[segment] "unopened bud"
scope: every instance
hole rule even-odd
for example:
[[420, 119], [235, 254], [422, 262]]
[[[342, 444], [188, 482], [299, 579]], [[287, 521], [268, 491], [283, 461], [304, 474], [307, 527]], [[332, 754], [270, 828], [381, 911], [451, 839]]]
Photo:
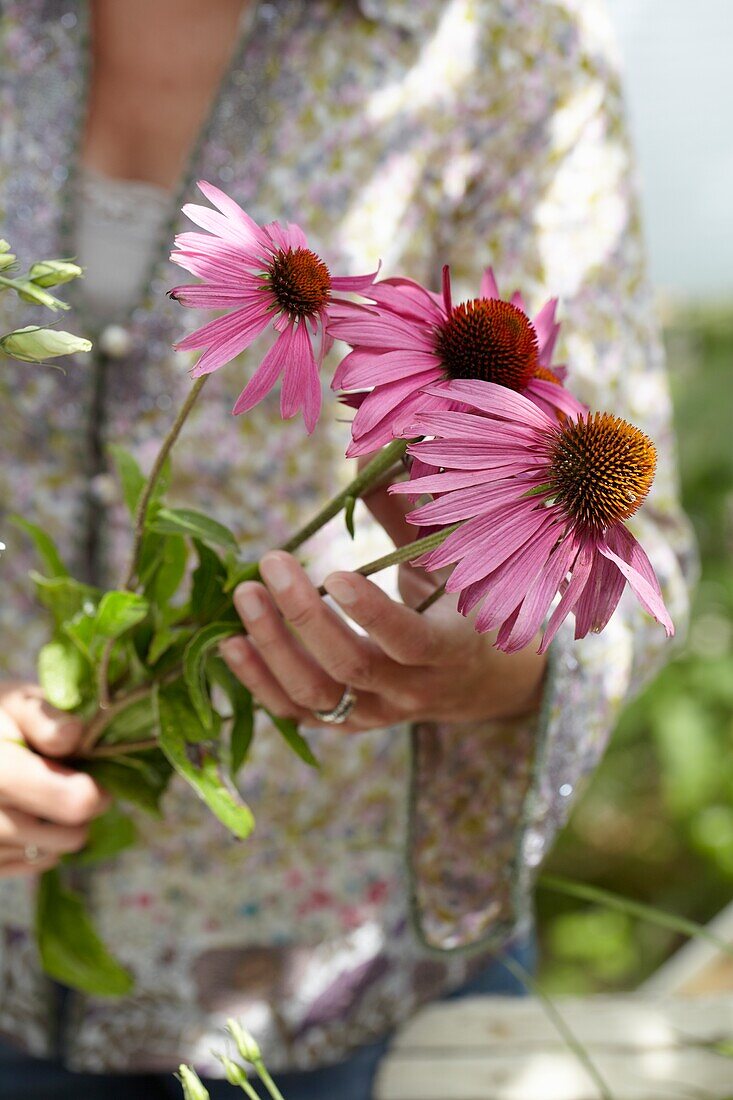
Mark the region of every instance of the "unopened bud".
[[244, 1068], [224, 1054], [217, 1055], [221, 1063], [228, 1083], [241, 1088], [248, 1080], [247, 1074]]
[[29, 279], [37, 286], [45, 288], [63, 284], [69, 282], [83, 274], [83, 269], [74, 263], [60, 260], [34, 262], [29, 271]]
[[9, 251], [10, 247], [7, 241], [0, 239], [0, 271], [6, 270], [14, 264], [17, 256]]
[[49, 358], [90, 351], [92, 346], [91, 341], [61, 330], [28, 326], [8, 334], [0, 339], [0, 349], [8, 356], [25, 362], [43, 362]]
[[210, 1100], [210, 1094], [204, 1086], [195, 1070], [183, 1064], [179, 1066], [178, 1078], [183, 1088], [184, 1096], [185, 1100]]
[[262, 1057], [259, 1046], [251, 1035], [235, 1020], [228, 1019], [226, 1026], [242, 1058], [246, 1061], [254, 1064], [260, 1061]]
[[55, 312], [61, 309], [66, 311], [70, 308], [68, 304], [57, 298], [44, 288], [26, 278], [21, 279], [17, 278], [13, 281], [15, 289], [20, 299], [31, 304], [36, 304], [44, 306]]

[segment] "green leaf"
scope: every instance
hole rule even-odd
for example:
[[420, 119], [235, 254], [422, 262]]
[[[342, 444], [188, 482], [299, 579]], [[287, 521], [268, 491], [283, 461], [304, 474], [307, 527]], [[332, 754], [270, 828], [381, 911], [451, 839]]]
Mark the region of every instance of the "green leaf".
[[185, 574], [188, 560], [188, 549], [183, 536], [170, 536], [162, 540], [160, 560], [147, 593], [155, 604], [162, 606], [166, 604], [178, 590]]
[[249, 808], [241, 799], [220, 762], [217, 743], [199, 741], [192, 743], [185, 734], [195, 720], [184, 686], [179, 682], [156, 692], [158, 712], [158, 734], [161, 747], [175, 769], [191, 786], [221, 822], [237, 837], [244, 839], [249, 836], [254, 826], [254, 818]]
[[150, 666], [155, 665], [160, 658], [175, 644], [190, 637], [191, 631], [184, 628], [174, 627], [162, 623], [156, 630], [151, 639], [146, 656], [146, 663]]
[[51, 611], [56, 621], [60, 625], [71, 619], [80, 612], [93, 613], [101, 595], [99, 590], [68, 577], [47, 578], [32, 570], [29, 575], [34, 584], [40, 602]]
[[199, 720], [205, 728], [210, 728], [213, 721], [213, 712], [208, 691], [206, 677], [206, 662], [210, 654], [220, 642], [241, 632], [241, 624], [222, 622], [214, 622], [205, 627], [196, 634], [187, 645], [184, 655], [184, 677], [189, 694]]
[[40, 685], [46, 698], [51, 705], [65, 711], [74, 709], [82, 703], [84, 695], [84, 688], [89, 680], [90, 667], [71, 640], [64, 638], [49, 642], [40, 650], [38, 658], [38, 673]]
[[229, 562], [228, 575], [224, 591], [229, 593], [241, 583], [253, 580], [261, 580], [258, 562], [250, 563], [242, 563], [237, 561]]
[[103, 788], [120, 800], [137, 806], [156, 817], [160, 816], [160, 800], [168, 785], [173, 770], [166, 757], [160, 750], [153, 749], [136, 755], [123, 755], [110, 759], [87, 760], [77, 765], [97, 780]]
[[149, 604], [147, 600], [135, 593], [123, 591], [112, 591], [104, 594], [98, 608], [95, 627], [97, 633], [104, 637], [112, 639], [116, 638], [145, 618], [149, 610]]
[[219, 608], [224, 600], [224, 589], [227, 571], [224, 564], [216, 553], [199, 540], [193, 540], [200, 563], [193, 574], [191, 594], [191, 612], [197, 620], [209, 621]]
[[137, 840], [137, 830], [132, 820], [117, 806], [113, 806], [105, 813], [90, 823], [87, 843], [81, 851], [65, 857], [65, 861], [77, 865], [87, 865], [114, 857], [120, 852], [134, 845]]
[[198, 539], [207, 544], [211, 544], [233, 550], [237, 549], [236, 539], [230, 530], [204, 514], [190, 509], [176, 509], [160, 508], [148, 528], [162, 534], [179, 534]]
[[36, 933], [39, 951], [44, 969], [49, 976], [67, 986], [96, 996], [119, 997], [128, 994], [133, 988], [133, 977], [109, 952], [96, 933], [80, 897], [62, 886], [58, 871], [54, 870], [42, 874], [39, 885], [36, 912]]
[[348, 496], [346, 499], [344, 509], [344, 519], [347, 530], [351, 538], [355, 539], [354, 512], [357, 498], [353, 496]]
[[135, 742], [153, 736], [155, 725], [155, 716], [150, 695], [137, 700], [118, 713], [114, 717], [105, 728], [102, 744], [107, 745], [120, 745], [123, 752], [124, 742]]
[[305, 763], [314, 768], [319, 768], [320, 766], [305, 738], [300, 734], [297, 723], [293, 719], [276, 717], [268, 711], [267, 714], [290, 747]]
[[68, 571], [64, 565], [54, 542], [41, 528], [20, 516], [10, 516], [10, 522], [15, 526], [23, 530], [31, 539], [49, 577], [68, 577]]
[[124, 502], [131, 516], [135, 516], [138, 504], [146, 479], [134, 457], [123, 448], [117, 445], [110, 445], [109, 449], [122, 489]]
[[232, 710], [229, 744], [230, 750], [230, 773], [234, 778], [244, 763], [250, 749], [254, 733], [254, 709], [252, 696], [248, 689], [240, 682], [223, 661], [210, 659], [210, 675], [226, 694], [230, 702]]

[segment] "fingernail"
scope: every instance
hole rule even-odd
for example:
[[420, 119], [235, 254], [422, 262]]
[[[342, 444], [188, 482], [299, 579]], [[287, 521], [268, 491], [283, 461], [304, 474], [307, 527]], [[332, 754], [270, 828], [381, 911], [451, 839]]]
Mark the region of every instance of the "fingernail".
[[352, 584], [345, 578], [336, 576], [327, 580], [324, 586], [326, 590], [339, 604], [346, 605], [351, 605], [355, 603], [357, 599], [357, 595]]
[[257, 621], [264, 613], [265, 607], [261, 598], [257, 592], [251, 588], [245, 587], [235, 589], [234, 599], [235, 605], [242, 618], [250, 622]]
[[220, 656], [228, 663], [233, 664], [239, 664], [241, 661], [241, 648], [240, 639], [236, 638], [230, 638], [221, 642], [218, 647]]
[[282, 591], [290, 587], [293, 579], [292, 571], [290, 565], [281, 558], [276, 556], [266, 557], [260, 562], [260, 569], [261, 573], [268, 585], [276, 591]]

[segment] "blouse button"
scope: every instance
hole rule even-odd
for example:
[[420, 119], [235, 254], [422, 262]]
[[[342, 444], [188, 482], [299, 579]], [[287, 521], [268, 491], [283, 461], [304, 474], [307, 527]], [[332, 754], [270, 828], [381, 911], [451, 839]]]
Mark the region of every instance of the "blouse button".
[[121, 359], [128, 355], [132, 346], [132, 337], [127, 328], [117, 324], [110, 324], [102, 330], [99, 337], [98, 344], [99, 349], [111, 359]]

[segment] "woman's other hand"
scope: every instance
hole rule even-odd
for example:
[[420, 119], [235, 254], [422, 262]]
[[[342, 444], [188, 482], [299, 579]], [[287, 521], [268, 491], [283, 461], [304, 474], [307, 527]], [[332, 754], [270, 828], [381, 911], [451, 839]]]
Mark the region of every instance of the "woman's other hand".
[[79, 719], [54, 709], [44, 699], [39, 686], [25, 684], [0, 686], [0, 876], [29, 876], [52, 868], [65, 853], [77, 851], [85, 845], [90, 821], [110, 807], [110, 798], [91, 777], [61, 764], [60, 758], [72, 756], [82, 738], [84, 727]]

